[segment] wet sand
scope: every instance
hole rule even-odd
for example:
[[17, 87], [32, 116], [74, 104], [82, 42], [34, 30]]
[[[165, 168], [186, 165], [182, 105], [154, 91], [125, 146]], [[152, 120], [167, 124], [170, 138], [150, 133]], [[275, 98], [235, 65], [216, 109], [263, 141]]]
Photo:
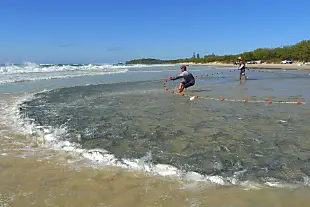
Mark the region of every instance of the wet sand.
[[[238, 187], [219, 187], [198, 183], [188, 183], [165, 178], [150, 176], [141, 173], [122, 170], [117, 168], [101, 169], [97, 169], [85, 167], [79, 168], [79, 161], [73, 165], [74, 158], [69, 156], [59, 154], [51, 151], [45, 153], [49, 154], [49, 158], [35, 153], [31, 156], [22, 156], [29, 153], [29, 148], [25, 148], [21, 150], [22, 145], [8, 144], [3, 145], [3, 142], [1, 148], [11, 149], [9, 151], [19, 148], [19, 153], [15, 153], [14, 156], [6, 155], [0, 156], [0, 206], [18, 206], [22, 207], [35, 206], [74, 206], [78, 207], [93, 206], [113, 206], [117, 207], [140, 206], [210, 206], [225, 207], [223, 206], [240, 207], [258, 206], [275, 207], [308, 206], [309, 202], [308, 197], [310, 189], [276, 189], [271, 188], [246, 190]], [[25, 136], [11, 135], [11, 142], [21, 141], [25, 143]], [[28, 136], [28, 143], [32, 142]], [[37, 146], [33, 142], [32, 147]]]

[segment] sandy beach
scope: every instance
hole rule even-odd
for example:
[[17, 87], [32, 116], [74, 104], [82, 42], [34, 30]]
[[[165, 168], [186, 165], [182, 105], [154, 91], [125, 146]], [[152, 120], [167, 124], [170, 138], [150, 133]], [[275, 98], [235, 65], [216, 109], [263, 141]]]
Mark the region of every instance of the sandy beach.
[[[246, 64], [247, 69], [248, 68], [263, 69], [281, 69], [294, 70], [298, 69], [303, 70], [310, 70], [310, 65], [294, 64]], [[194, 63], [190, 62], [192, 63], [180, 63], [178, 64], [183, 64], [191, 66], [196, 65], [209, 66], [228, 67], [236, 67], [238, 66], [233, 64], [215, 63]]]

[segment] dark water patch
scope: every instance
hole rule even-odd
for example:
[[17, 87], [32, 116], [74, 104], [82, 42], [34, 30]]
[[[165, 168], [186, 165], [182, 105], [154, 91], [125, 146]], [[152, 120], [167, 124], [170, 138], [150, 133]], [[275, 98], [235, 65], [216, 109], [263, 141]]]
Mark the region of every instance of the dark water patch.
[[[288, 105], [243, 104], [239, 103], [203, 101], [191, 101], [180, 96], [174, 96], [162, 90], [162, 85], [155, 82], [129, 82], [124, 83], [65, 88], [37, 94], [35, 98], [22, 104], [20, 114], [24, 117], [32, 118], [35, 124], [43, 126], [51, 126], [57, 128], [64, 126], [67, 128], [67, 132], [62, 139], [80, 143], [85, 149], [102, 148], [111, 152], [119, 158], [141, 158], [151, 151], [153, 163], [169, 164], [186, 171], [195, 171], [203, 174], [229, 176], [236, 176], [241, 180], [248, 180], [263, 181], [267, 178], [271, 177], [290, 182], [298, 182], [308, 175], [309, 169], [305, 167], [310, 158], [309, 121], [310, 109], [306, 107], [299, 107]], [[230, 93], [235, 93], [232, 89], [227, 89]], [[284, 124], [278, 120], [287, 120]]]

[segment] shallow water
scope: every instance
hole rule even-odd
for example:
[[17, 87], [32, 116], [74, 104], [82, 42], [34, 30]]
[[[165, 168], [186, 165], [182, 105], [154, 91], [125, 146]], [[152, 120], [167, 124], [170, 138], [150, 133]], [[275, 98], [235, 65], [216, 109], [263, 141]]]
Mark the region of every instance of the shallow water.
[[[185, 94], [199, 95], [199, 99], [192, 101], [185, 97], [167, 92], [163, 89], [162, 79], [178, 73], [178, 69], [169, 68], [156, 68], [157, 72], [150, 72], [152, 68], [139, 68], [124, 74], [105, 76], [71, 78], [67, 80], [54, 80], [19, 83], [0, 88], [10, 94], [1, 94], [1, 153], [0, 204], [4, 206], [168, 206], [176, 205], [185, 206], [307, 206], [307, 200], [309, 180], [309, 118], [310, 109], [309, 105], [252, 103], [218, 101], [218, 97], [238, 99], [261, 100], [271, 98], [275, 101], [301, 101], [309, 102], [309, 77], [301, 71], [275, 73], [271, 72], [248, 71], [250, 80], [240, 83], [236, 76], [236, 72], [225, 69], [215, 70], [198, 67], [193, 68], [195, 75], [203, 75], [192, 89], [185, 90]], [[17, 111], [10, 110], [23, 96], [30, 94], [29, 90], [54, 89], [36, 94], [19, 106]], [[167, 82], [168, 88], [175, 88], [179, 82]], [[217, 100], [203, 100], [202, 97], [213, 97]], [[74, 148], [84, 149], [72, 154]], [[25, 121], [11, 118], [18, 116]], [[12, 91], [23, 91], [13, 95]], [[48, 148], [63, 149], [54, 151]], [[166, 177], [157, 175], [171, 175]], [[25, 132], [25, 126], [29, 133]]]
[[[139, 159], [147, 157], [144, 161], [153, 164], [166, 164], [174, 166], [183, 171], [188, 172], [192, 171], [204, 175], [218, 175], [223, 177], [222, 183], [228, 183], [237, 184], [242, 181], [252, 181], [260, 183], [278, 182], [291, 183], [304, 183], [308, 178], [309, 172], [304, 166], [307, 162], [310, 150], [310, 141], [308, 141], [310, 108], [306, 105], [301, 106], [291, 104], [283, 105], [267, 105], [260, 103], [241, 103], [227, 102], [219, 103], [215, 101], [197, 100], [193, 102], [180, 96], [173, 96], [162, 89], [162, 84], [150, 81], [135, 81], [124, 83], [93, 85], [59, 89], [38, 94], [30, 101], [25, 102], [20, 108], [22, 117], [33, 120], [34, 124], [38, 126], [50, 126], [55, 129], [66, 128], [66, 133], [61, 135], [60, 139], [80, 144], [83, 149], [104, 149], [115, 155], [116, 160], [129, 159]], [[301, 81], [310, 81], [304, 78], [295, 79], [287, 78], [277, 79], [271, 82], [267, 79], [262, 79], [258, 85], [249, 83], [249, 86], [239, 85], [231, 83], [232, 77], [225, 77], [223, 82], [215, 82], [210, 86], [207, 78], [197, 82], [198, 86], [212, 89], [208, 92], [203, 91], [198, 93], [201, 98], [204, 94], [212, 97], [216, 94], [228, 97], [242, 98], [246, 96], [250, 99], [256, 99], [264, 95], [285, 101], [296, 95], [292, 87], [305, 86]], [[299, 88], [299, 100], [305, 100], [308, 88]], [[269, 83], [268, 88], [272, 88], [266, 92], [264, 83]], [[286, 92], [280, 93], [280, 88]]]

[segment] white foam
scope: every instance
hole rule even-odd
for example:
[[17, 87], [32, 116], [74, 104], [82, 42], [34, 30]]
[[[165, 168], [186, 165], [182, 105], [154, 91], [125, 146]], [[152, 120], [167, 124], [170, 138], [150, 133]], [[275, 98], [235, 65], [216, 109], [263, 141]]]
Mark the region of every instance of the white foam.
[[43, 80], [62, 79], [72, 78], [86, 76], [108, 75], [111, 75], [120, 73], [124, 73], [128, 72], [128, 69], [122, 69], [124, 70], [106, 71], [103, 70], [99, 71], [87, 71], [79, 72], [77, 75], [75, 71], [70, 73], [62, 73], [48, 74], [44, 73], [35, 75], [27, 73], [28, 74], [6, 74], [1, 76], [0, 79], [0, 84], [14, 83], [19, 82], [23, 82], [34, 81]]
[[304, 178], [304, 184], [308, 186], [310, 186], [310, 177], [306, 176]]
[[159, 67], [171, 67], [176, 65], [168, 64], [163, 64], [145, 65], [141, 64], [129, 65], [125, 65], [97, 64], [91, 64], [85, 65], [73, 64], [63, 65], [43, 64], [39, 64], [28, 62], [26, 62], [20, 65], [8, 64], [4, 66], [0, 66], [0, 74], [3, 73], [3, 75], [12, 74], [38, 73], [64, 72], [67, 71], [95, 71], [102, 70], [108, 72], [112, 72], [118, 69], [138, 68]]
[[202, 175], [196, 172], [189, 171], [191, 172], [187, 172], [184, 176], [184, 177], [186, 180], [199, 181], [205, 181], [205, 176]]
[[[39, 64], [38, 64], [27, 62], [21, 65], [8, 64], [4, 66], [0, 66], [0, 84], [4, 84], [11, 83], [42, 80], [61, 79], [79, 77], [86, 76], [107, 75], [111, 75], [121, 73], [125, 73], [129, 71], [129, 68], [133, 72], [142, 72], [140, 71], [136, 71], [135, 68], [140, 69], [138, 68], [163, 67], [173, 67], [176, 65], [168, 64], [146, 65], [137, 64], [135, 65], [120, 65], [102, 64], [98, 65], [94, 64], [82, 65], [75, 64], [67, 65]], [[160, 71], [151, 70], [147, 72], [162, 72]]]
[[162, 164], [158, 164], [156, 165], [155, 165], [153, 169], [158, 175], [165, 176], [179, 176], [180, 174], [179, 170], [175, 167], [170, 165]]

